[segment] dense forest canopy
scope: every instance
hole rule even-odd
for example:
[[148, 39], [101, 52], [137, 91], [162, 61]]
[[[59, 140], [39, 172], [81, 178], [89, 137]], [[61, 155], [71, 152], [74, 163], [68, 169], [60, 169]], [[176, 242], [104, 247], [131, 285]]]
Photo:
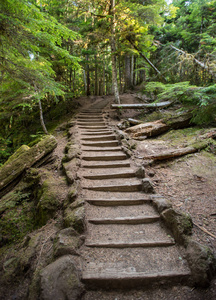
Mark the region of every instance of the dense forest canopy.
[[[73, 98], [85, 95], [115, 95], [116, 102], [120, 103], [119, 94], [140, 85], [145, 93], [157, 95], [158, 99], [175, 99], [186, 105], [194, 105], [194, 120], [198, 123], [209, 123], [215, 119], [216, 101], [216, 87], [215, 83], [216, 73], [216, 1], [198, 0], [193, 1], [173, 0], [171, 4], [163, 0], [112, 0], [106, 1], [100, 0], [61, 0], [1, 0], [0, 5], [0, 103], [1, 123], [0, 138], [1, 146], [0, 153], [3, 160], [17, 147], [25, 141], [30, 142], [29, 134], [36, 135], [37, 131], [42, 131], [41, 127], [37, 122], [40, 116], [42, 126], [45, 133], [44, 114], [60, 103], [72, 102]], [[15, 139], [22, 128], [31, 127], [33, 123], [38, 125], [27, 134]]]

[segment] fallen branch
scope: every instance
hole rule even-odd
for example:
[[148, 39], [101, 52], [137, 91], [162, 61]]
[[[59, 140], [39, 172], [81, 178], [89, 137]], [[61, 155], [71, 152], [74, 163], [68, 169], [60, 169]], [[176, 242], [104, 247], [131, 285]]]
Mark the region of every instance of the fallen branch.
[[203, 227], [198, 225], [199, 224], [197, 224], [193, 222], [193, 224], [199, 228], [201, 230], [212, 237], [216, 239], [216, 236]]
[[137, 125], [143, 123], [139, 120], [133, 119], [132, 118], [128, 118], [128, 122], [133, 125]]
[[172, 104], [172, 102], [168, 101], [163, 101], [165, 102], [156, 103], [140, 104], [113, 104], [112, 103], [111, 108], [116, 109], [132, 109], [149, 108], [159, 108], [166, 107]]
[[173, 158], [178, 157], [189, 154], [194, 153], [206, 148], [209, 144], [209, 140], [205, 140], [207, 141], [204, 141], [193, 144], [190, 146], [183, 148], [176, 149], [172, 150], [167, 150], [160, 153], [157, 153], [149, 155], [143, 157], [144, 159], [159, 160], [164, 160]]

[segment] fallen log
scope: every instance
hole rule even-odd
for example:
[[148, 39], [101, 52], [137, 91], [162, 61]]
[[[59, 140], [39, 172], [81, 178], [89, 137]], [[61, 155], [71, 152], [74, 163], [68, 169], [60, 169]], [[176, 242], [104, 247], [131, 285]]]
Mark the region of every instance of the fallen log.
[[176, 117], [173, 117], [166, 119], [159, 120], [152, 122], [143, 123], [126, 129], [126, 132], [132, 134], [132, 138], [137, 139], [142, 136], [150, 137], [159, 135], [169, 130], [170, 129], [175, 129], [184, 128], [188, 126], [192, 117], [191, 113], [185, 113], [187, 114], [182, 114]]
[[206, 148], [210, 143], [209, 140], [205, 140], [207, 141], [204, 141], [196, 143], [184, 148], [180, 148], [172, 150], [168, 150], [158, 153], [156, 153], [144, 156], [143, 158], [145, 159], [154, 160], [164, 160], [182, 156], [189, 154], [194, 153]]
[[5, 189], [14, 182], [22, 175], [24, 171], [33, 166], [43, 158], [54, 150], [57, 146], [57, 142], [54, 136], [49, 135], [42, 140], [31, 148], [24, 145], [19, 148], [6, 162], [0, 169], [0, 197], [5, 194]]
[[112, 103], [111, 108], [116, 109], [133, 109], [150, 108], [162, 108], [167, 107], [173, 103], [170, 101], [163, 101], [165, 102], [156, 103], [140, 104], [113, 104]]
[[137, 125], [142, 123], [142, 121], [130, 118], [128, 118], [128, 122], [133, 125]]

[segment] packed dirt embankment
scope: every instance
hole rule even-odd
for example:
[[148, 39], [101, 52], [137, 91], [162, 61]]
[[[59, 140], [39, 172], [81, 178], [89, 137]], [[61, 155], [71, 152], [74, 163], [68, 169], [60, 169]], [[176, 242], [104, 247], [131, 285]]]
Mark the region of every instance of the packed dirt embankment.
[[[87, 300], [130, 299], [215, 299], [216, 295], [215, 265], [216, 233], [215, 221], [216, 215], [215, 207], [216, 165], [214, 134], [214, 128], [183, 127], [190, 126], [187, 120], [179, 120], [173, 123], [174, 106], [166, 109], [159, 108], [155, 111], [130, 109], [120, 111], [110, 108], [112, 97], [80, 99], [84, 104], [76, 116], [57, 127], [54, 133], [30, 148], [23, 146], [0, 170], [1, 185], [0, 218], [0, 299], [82, 299]], [[171, 155], [164, 160], [156, 159], [163, 153], [180, 153], [184, 149], [192, 146], [196, 149], [195, 153], [173, 158]], [[136, 131], [138, 135], [133, 135], [129, 118], [145, 122], [151, 122], [151, 126], [143, 126], [145, 131]], [[121, 96], [123, 103], [139, 103], [134, 94], [127, 94]], [[147, 132], [157, 127], [161, 131], [153, 138], [148, 136]]]

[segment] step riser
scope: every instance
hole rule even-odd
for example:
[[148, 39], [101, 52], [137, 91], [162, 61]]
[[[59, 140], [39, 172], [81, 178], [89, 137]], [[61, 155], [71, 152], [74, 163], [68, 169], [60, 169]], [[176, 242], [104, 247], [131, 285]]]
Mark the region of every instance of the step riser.
[[159, 216], [155, 216], [155, 217], [144, 218], [136, 219], [132, 219], [118, 220], [112, 219], [114, 220], [89, 220], [87, 221], [93, 224], [124, 224], [128, 225], [133, 224], [131, 225], [142, 224], [146, 224], [153, 223], [159, 221], [160, 217]]
[[130, 167], [130, 163], [126, 163], [124, 164], [117, 164], [113, 165], [115, 164], [99, 165], [87, 165], [83, 164], [82, 167], [85, 168], [95, 169], [108, 168], [117, 168], [126, 167]]
[[101, 289], [108, 290], [115, 289], [119, 290], [120, 289], [130, 289], [147, 287], [151, 286], [151, 287], [160, 285], [164, 287], [166, 285], [168, 286], [181, 283], [187, 285], [190, 277], [189, 273], [183, 273], [179, 274], [170, 272], [170, 274], [158, 274], [158, 273], [150, 275], [145, 275], [138, 277], [124, 277], [118, 274], [115, 274], [119, 276], [112, 278], [100, 277], [98, 278], [95, 276], [91, 278], [82, 278], [82, 281], [85, 285], [87, 289], [93, 289], [91, 290]]
[[105, 136], [101, 137], [86, 137], [81, 139], [81, 141], [109, 141], [116, 140], [116, 137], [114, 136]]
[[107, 127], [105, 126], [84, 126], [80, 125], [79, 128], [82, 129], [93, 129], [97, 130], [102, 129], [107, 129]]
[[98, 143], [96, 142], [92, 143], [82, 142], [82, 145], [84, 146], [99, 147], [103, 147], [101, 148], [109, 146], [110, 147], [118, 146], [119, 145], [118, 141], [112, 141], [106, 142], [104, 141], [103, 143], [99, 142]]
[[143, 200], [139, 199], [141, 200], [86, 200], [89, 204], [97, 206], [125, 206], [138, 205], [152, 202], [152, 200], [151, 199], [147, 199]]
[[136, 174], [134, 173], [126, 173], [124, 174], [114, 174], [98, 175], [88, 175], [84, 176], [86, 175], [82, 176], [87, 179], [96, 180], [112, 179], [117, 178], [131, 178], [136, 177]]
[[130, 192], [141, 191], [142, 189], [142, 185], [140, 184], [136, 184], [138, 185], [126, 186], [98, 186], [88, 187], [84, 187], [82, 188], [96, 191], [101, 191], [118, 192]]
[[96, 147], [91, 147], [93, 148], [82, 148], [83, 151], [94, 152], [99, 152], [103, 151], [114, 152], [119, 151], [121, 150], [120, 146], [119, 148], [115, 147], [117, 148], [112, 148], [108, 149], [110, 148], [101, 147], [98, 149], [93, 149]]
[[91, 136], [104, 135], [109, 135], [113, 133], [110, 131], [103, 131], [105, 132], [101, 131], [103, 132], [83, 132], [80, 134], [85, 135]]
[[77, 125], [92, 126], [105, 126], [106, 125], [105, 122], [92, 122], [88, 121], [90, 122], [77, 122]]
[[106, 248], [136, 248], [140, 247], [144, 248], [155, 247], [167, 247], [172, 246], [176, 243], [165, 241], [152, 241], [154, 242], [135, 243], [137, 242], [129, 243], [90, 243], [86, 242], [86, 246], [89, 247]]
[[117, 160], [126, 159], [127, 157], [123, 155], [119, 156], [121, 155], [117, 156], [97, 156], [93, 157], [87, 156], [83, 156], [82, 159], [88, 161], [113, 161]]

